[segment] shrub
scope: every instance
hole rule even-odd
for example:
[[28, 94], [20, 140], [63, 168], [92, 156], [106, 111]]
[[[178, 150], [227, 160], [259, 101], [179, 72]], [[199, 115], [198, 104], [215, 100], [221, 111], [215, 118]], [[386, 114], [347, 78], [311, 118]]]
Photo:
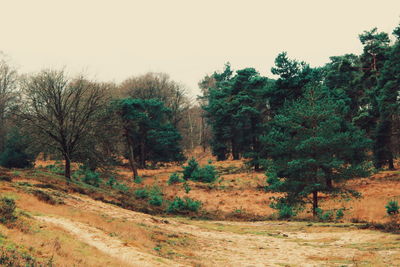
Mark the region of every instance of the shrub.
[[215, 181], [218, 177], [218, 175], [213, 165], [205, 165], [204, 167], [200, 168], [198, 168], [192, 173], [191, 180], [197, 181], [205, 183], [210, 183]]
[[55, 199], [48, 193], [41, 190], [33, 190], [32, 193], [34, 195], [40, 200], [42, 201], [50, 204], [53, 205], [59, 204], [59, 202]]
[[[39, 262], [33, 257], [25, 252], [21, 252], [14, 248], [10, 247], [1, 247], [0, 250], [0, 265], [3, 266], [11, 267], [34, 266], [45, 266], [45, 264], [42, 264]], [[47, 265], [48, 266], [52, 266], [52, 265], [50, 261]]]
[[150, 195], [149, 202], [148, 200], [149, 204], [156, 206], [161, 206], [163, 202], [163, 198], [162, 195], [158, 195], [154, 194], [155, 195]]
[[63, 170], [62, 166], [55, 164], [50, 164], [52, 165], [47, 165], [46, 168], [47, 169], [51, 172], [57, 174], [61, 175], [64, 174], [64, 168]]
[[328, 221], [332, 221], [333, 219], [334, 214], [333, 211], [329, 210], [325, 212], [322, 209], [318, 208], [317, 211], [317, 215], [319, 219], [320, 220], [324, 222]]
[[7, 197], [2, 197], [0, 200], [0, 222], [4, 224], [5, 223], [12, 222], [16, 220], [15, 211], [16, 207], [15, 200], [11, 198]]
[[134, 181], [134, 183], [139, 184], [140, 184], [144, 181], [143, 180], [141, 176], [135, 176]]
[[168, 182], [166, 183], [169, 185], [176, 184], [182, 182], [182, 179], [181, 179], [179, 174], [177, 173], [173, 173], [169, 178]]
[[141, 199], [145, 199], [149, 197], [149, 193], [144, 187], [143, 189], [139, 189], [135, 190], [134, 194], [136, 198]]
[[98, 187], [100, 186], [101, 182], [100, 174], [96, 172], [91, 170], [85, 166], [80, 166], [80, 168], [75, 172], [73, 176], [78, 179], [79, 178], [81, 178], [82, 182], [93, 186]]
[[118, 183], [114, 176], [111, 176], [107, 182], [106, 183], [107, 186], [112, 187], [114, 187], [117, 183], [118, 185]]
[[341, 208], [337, 210], [336, 213], [336, 220], [341, 220], [344, 216], [344, 208]]
[[191, 178], [192, 177], [192, 173], [197, 169], [198, 169], [199, 165], [193, 156], [188, 162], [188, 165], [183, 167], [183, 179], [187, 180]]
[[391, 216], [399, 214], [399, 210], [400, 208], [398, 202], [399, 201], [392, 200], [390, 201], [389, 201], [385, 207], [386, 209], [387, 214]]
[[194, 200], [186, 197], [183, 199], [179, 197], [175, 197], [175, 199], [171, 202], [167, 208], [167, 212], [169, 213], [178, 214], [185, 214], [191, 212], [196, 212], [200, 209], [201, 205], [201, 201]]
[[183, 185], [183, 187], [185, 191], [186, 195], [187, 194], [191, 191], [191, 188], [187, 182], [186, 181]]
[[276, 202], [272, 202], [270, 205], [270, 207], [277, 210], [279, 219], [288, 219], [297, 215], [295, 211], [294, 207], [286, 203], [280, 202], [282, 201], [278, 201]]

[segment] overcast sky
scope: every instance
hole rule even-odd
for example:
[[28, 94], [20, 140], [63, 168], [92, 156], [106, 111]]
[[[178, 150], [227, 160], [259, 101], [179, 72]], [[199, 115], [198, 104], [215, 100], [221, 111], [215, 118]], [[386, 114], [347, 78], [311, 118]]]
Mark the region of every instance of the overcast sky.
[[0, 26], [0, 50], [9, 56], [21, 72], [35, 72], [45, 68], [57, 68], [65, 66], [71, 73], [84, 72], [97, 80], [121, 82], [129, 76], [143, 74], [149, 71], [170, 73], [171, 78], [186, 85], [193, 95], [198, 93], [198, 81], [204, 76], [222, 68], [225, 62], [229, 61], [234, 69], [254, 67], [264, 75], [271, 76], [270, 70], [278, 53], [287, 50], [289, 57], [305, 61], [314, 66], [321, 65], [328, 61], [329, 56], [350, 53], [360, 53], [362, 49], [357, 35], [376, 26], [380, 30], [390, 33], [400, 23], [400, 0], [302, 0], [283, 1], [229, 0], [145, 0], [141, 1], [127, 0], [25, 0], [0, 0], [1, 5]]

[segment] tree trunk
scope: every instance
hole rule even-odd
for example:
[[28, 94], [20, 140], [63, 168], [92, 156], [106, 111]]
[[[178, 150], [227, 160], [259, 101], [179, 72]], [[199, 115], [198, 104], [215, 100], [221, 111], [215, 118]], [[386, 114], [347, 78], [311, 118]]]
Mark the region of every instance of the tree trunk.
[[66, 155], [64, 156], [65, 164], [65, 170], [64, 174], [67, 179], [70, 180], [71, 178], [71, 164], [70, 159], [68, 155]]
[[313, 194], [313, 213], [314, 219], [317, 215], [318, 203], [318, 191], [314, 191]]
[[233, 160], [239, 160], [240, 158], [239, 152], [237, 151], [237, 147], [234, 139], [232, 139], [231, 142], [232, 154]]
[[125, 129], [125, 135], [129, 152], [128, 157], [129, 164], [132, 172], [133, 174], [133, 178], [137, 178], [136, 177], [140, 175], [138, 175], [137, 166], [134, 155], [133, 147], [133, 143], [129, 136], [129, 133], [127, 129]]
[[143, 139], [140, 142], [140, 166], [143, 170], [145, 167], [145, 143]]

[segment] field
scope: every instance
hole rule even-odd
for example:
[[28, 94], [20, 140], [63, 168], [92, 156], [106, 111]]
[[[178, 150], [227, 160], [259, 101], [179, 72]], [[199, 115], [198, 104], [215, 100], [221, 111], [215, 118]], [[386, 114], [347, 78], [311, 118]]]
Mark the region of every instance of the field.
[[[242, 161], [214, 162], [220, 175], [217, 182], [210, 184], [189, 181], [191, 192], [185, 193], [182, 184], [166, 185], [171, 173], [182, 170], [180, 166], [167, 166], [152, 170], [139, 170], [142, 179], [140, 183], [133, 182], [129, 170], [123, 167], [117, 168], [119, 182], [134, 190], [141, 188], [151, 188], [157, 184], [166, 200], [171, 200], [176, 196], [186, 196], [203, 202], [200, 213], [175, 216], [163, 212], [164, 206], [154, 208], [146, 202], [114, 190], [107, 190], [106, 186], [92, 187], [79, 182], [66, 183], [64, 178], [43, 167], [56, 163], [52, 161], [38, 161], [34, 170], [11, 170], [1, 169], [1, 177], [11, 177], [0, 182], [0, 195], [14, 198], [17, 204], [18, 220], [10, 225], [0, 225], [2, 261], [11, 253], [17, 255], [12, 265], [23, 265], [30, 260], [39, 263], [57, 266], [265, 266], [400, 266], [400, 243], [398, 235], [381, 231], [372, 226], [386, 223], [390, 220], [385, 214], [385, 204], [390, 200], [400, 198], [400, 171], [386, 171], [374, 174], [370, 177], [351, 181], [348, 186], [362, 193], [363, 198], [348, 200], [322, 198], [323, 210], [345, 208], [345, 215], [342, 219], [328, 222], [313, 221], [310, 214], [305, 211], [298, 216], [296, 221], [278, 221], [269, 205], [272, 194], [264, 191], [265, 175], [249, 170]], [[195, 156], [205, 165], [210, 158], [207, 153], [198, 152]]]

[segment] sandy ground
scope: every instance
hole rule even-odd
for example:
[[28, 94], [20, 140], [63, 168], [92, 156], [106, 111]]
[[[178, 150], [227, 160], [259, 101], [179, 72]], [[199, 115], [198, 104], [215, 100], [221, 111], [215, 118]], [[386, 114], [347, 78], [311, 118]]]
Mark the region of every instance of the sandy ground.
[[111, 257], [115, 257], [133, 266], [263, 266], [399, 266], [394, 260], [400, 258], [400, 246], [378, 248], [374, 247], [369, 249], [368, 244], [373, 244], [383, 240], [393, 241], [393, 235], [367, 230], [360, 230], [353, 227], [323, 227], [306, 223], [288, 222], [255, 222], [195, 221], [179, 218], [162, 218], [131, 211], [84, 197], [76, 195], [65, 203], [77, 209], [83, 209], [105, 215], [157, 228], [163, 231], [173, 232], [192, 236], [196, 241], [196, 249], [192, 252], [198, 264], [184, 260], [179, 261], [158, 257], [134, 247], [128, 246], [116, 238], [108, 235], [97, 228], [75, 221], [60, 217], [40, 216], [36, 218], [46, 224], [55, 224], [72, 234], [81, 241], [93, 246]]

